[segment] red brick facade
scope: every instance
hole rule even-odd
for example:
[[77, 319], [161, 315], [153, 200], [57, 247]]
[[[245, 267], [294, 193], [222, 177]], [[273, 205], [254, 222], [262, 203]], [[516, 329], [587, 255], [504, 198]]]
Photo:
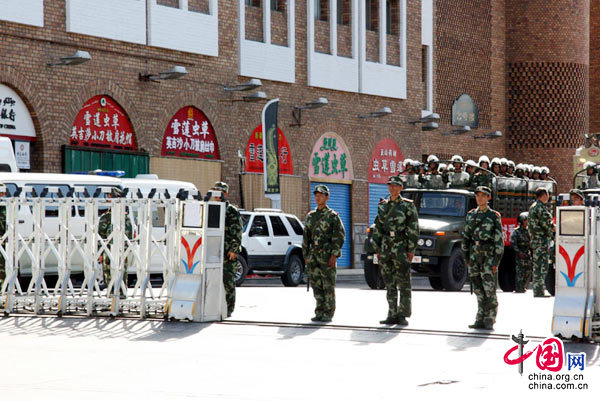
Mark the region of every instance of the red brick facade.
[[590, 33], [590, 0], [561, 0], [549, 2], [542, 0], [527, 1], [509, 0], [506, 2], [507, 32], [508, 90], [509, 117], [508, 124], [509, 140], [507, 144], [508, 152], [518, 159], [530, 159], [531, 163], [547, 165], [551, 170], [551, 175], [557, 179], [560, 191], [566, 191], [570, 187], [573, 173], [572, 160], [575, 148], [583, 144], [583, 134], [589, 132], [589, 97]]
[[[405, 157], [416, 159], [431, 153], [443, 155], [461, 154], [474, 158], [483, 154], [548, 165], [565, 191], [571, 168], [570, 156], [581, 142], [580, 135], [588, 130], [588, 86], [592, 105], [600, 104], [600, 44], [589, 41], [589, 25], [594, 33], [600, 29], [600, 5], [593, 6], [590, 24], [590, 0], [434, 0], [434, 111], [441, 115], [440, 130], [425, 132], [407, 122], [420, 117], [424, 99], [422, 72], [421, 2], [406, 1], [407, 100], [403, 100], [316, 88], [307, 86], [307, 0], [295, 0], [295, 84], [264, 80], [262, 89], [271, 98], [280, 97], [279, 123], [290, 143], [295, 173], [304, 179], [302, 199], [309, 205], [308, 170], [311, 150], [316, 140], [327, 131], [337, 132], [346, 141], [353, 161], [355, 181], [353, 185], [353, 223], [366, 223], [365, 203], [367, 171], [372, 150], [379, 140], [390, 136], [398, 143]], [[259, 123], [263, 103], [228, 102], [230, 94], [224, 92], [221, 85], [245, 81], [250, 77], [238, 76], [238, 1], [219, 1], [219, 57], [211, 57], [66, 32], [65, 0], [45, 0], [43, 28], [0, 21], [0, 82], [16, 90], [26, 102], [33, 119], [38, 137], [32, 151], [32, 171], [62, 171], [61, 146], [68, 143], [69, 133], [77, 112], [88, 99], [99, 94], [109, 95], [123, 107], [131, 121], [139, 147], [158, 157], [166, 124], [179, 108], [191, 104], [202, 110], [214, 125], [223, 161], [222, 178], [230, 183], [234, 200], [239, 201], [237, 150], [244, 148], [249, 135]], [[480, 127], [472, 133], [459, 136], [441, 136], [451, 129], [451, 108], [454, 100], [466, 92], [478, 104]], [[138, 73], [164, 71], [174, 65], [184, 65], [189, 73], [186, 79], [154, 83], [138, 81]], [[348, 16], [350, 1], [344, 0], [344, 24], [338, 24], [338, 54], [349, 57], [352, 53], [351, 22]], [[246, 39], [263, 41], [262, 9], [246, 5]], [[303, 127], [292, 127], [292, 107], [321, 96], [328, 97], [329, 106], [303, 113]], [[91, 62], [71, 67], [47, 67], [46, 62], [71, 53], [77, 49], [88, 51], [93, 56]], [[272, 44], [287, 44], [287, 13], [272, 10]], [[330, 52], [329, 21], [315, 21], [316, 50]], [[379, 61], [379, 36], [367, 31], [367, 59]], [[394, 65], [400, 52], [394, 27], [388, 38], [387, 62]], [[358, 119], [357, 114], [366, 114], [385, 106], [391, 107], [393, 114], [382, 118]], [[503, 131], [504, 138], [492, 140], [474, 140], [473, 135], [497, 130]], [[208, 0], [190, 0], [189, 7], [202, 12], [208, 11]], [[592, 107], [591, 125], [600, 132], [600, 107]], [[177, 1], [161, 0], [161, 4], [177, 6]]]

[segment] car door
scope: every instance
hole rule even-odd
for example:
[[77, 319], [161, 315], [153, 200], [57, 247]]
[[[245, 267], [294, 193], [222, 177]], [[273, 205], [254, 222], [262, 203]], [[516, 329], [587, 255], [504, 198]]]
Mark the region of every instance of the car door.
[[279, 267], [283, 266], [283, 262], [289, 248], [292, 244], [292, 241], [290, 237], [289, 232], [284, 223], [279, 215], [268, 215], [269, 221], [272, 228], [272, 248], [273, 264]]
[[248, 264], [250, 268], [256, 268], [265, 267], [270, 268], [272, 265], [271, 257], [272, 251], [272, 235], [265, 215], [259, 214], [255, 214], [249, 223], [247, 251], [248, 255]]

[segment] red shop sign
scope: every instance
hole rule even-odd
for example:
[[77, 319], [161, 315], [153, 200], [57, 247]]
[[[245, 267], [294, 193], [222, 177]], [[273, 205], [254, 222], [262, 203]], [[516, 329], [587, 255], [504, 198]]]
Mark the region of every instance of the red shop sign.
[[[249, 139], [246, 147], [245, 156], [246, 161], [245, 166], [245, 171], [255, 173], [264, 173], [263, 160], [263, 140], [262, 125], [258, 125], [252, 133]], [[292, 157], [289, 145], [285, 136], [280, 128], [278, 128], [279, 167], [279, 174], [293, 175], [293, 166]]]
[[378, 142], [372, 154], [369, 166], [368, 181], [371, 183], [379, 183], [386, 184], [389, 177], [396, 174], [403, 172], [403, 156], [399, 147], [393, 139], [387, 138]]
[[163, 139], [161, 155], [166, 156], [207, 159], [215, 160], [220, 159], [218, 145], [215, 133], [212, 125], [204, 113], [198, 109], [192, 106], [187, 106], [180, 109], [171, 119], [166, 127]]
[[107, 96], [100, 95], [92, 98], [86, 102], [77, 115], [70, 134], [70, 144], [76, 146], [84, 146], [99, 147], [113, 149], [118, 149], [135, 150], [136, 146], [134, 134], [129, 119], [124, 111], [114, 100]]

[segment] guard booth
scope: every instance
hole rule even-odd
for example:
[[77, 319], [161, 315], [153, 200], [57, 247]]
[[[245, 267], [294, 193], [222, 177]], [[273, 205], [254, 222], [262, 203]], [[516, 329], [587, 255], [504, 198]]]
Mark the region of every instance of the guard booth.
[[[203, 202], [188, 199], [181, 202], [179, 225], [179, 236], [181, 240], [178, 248], [180, 265], [175, 277], [172, 291], [169, 297], [167, 314], [169, 319], [175, 319], [205, 322], [221, 320], [227, 316], [227, 311], [223, 281], [223, 260], [225, 212], [224, 203], [211, 201]], [[219, 191], [211, 191], [210, 197], [221, 196]]]
[[580, 206], [557, 207], [556, 258], [556, 289], [552, 323], [552, 335], [568, 338], [590, 339], [596, 342], [600, 341], [600, 306], [599, 302], [600, 288], [598, 269], [600, 260], [597, 251], [600, 246], [600, 215], [596, 206], [588, 207]]

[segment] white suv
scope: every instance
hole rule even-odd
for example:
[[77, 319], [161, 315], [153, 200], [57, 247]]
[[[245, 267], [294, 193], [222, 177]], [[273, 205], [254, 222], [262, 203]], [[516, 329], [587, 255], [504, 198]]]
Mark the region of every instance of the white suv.
[[254, 211], [241, 211], [241, 215], [244, 225], [242, 239], [242, 253], [239, 258], [238, 270], [236, 274], [236, 282], [238, 286], [242, 284], [247, 274], [272, 275], [280, 275], [284, 286], [296, 286], [301, 283], [304, 271], [304, 261], [302, 255], [303, 224], [295, 215], [285, 213], [277, 209], [254, 209]]

